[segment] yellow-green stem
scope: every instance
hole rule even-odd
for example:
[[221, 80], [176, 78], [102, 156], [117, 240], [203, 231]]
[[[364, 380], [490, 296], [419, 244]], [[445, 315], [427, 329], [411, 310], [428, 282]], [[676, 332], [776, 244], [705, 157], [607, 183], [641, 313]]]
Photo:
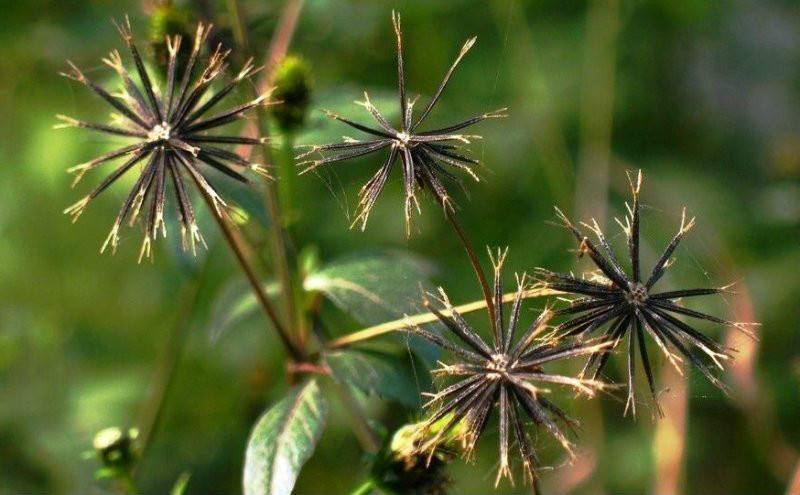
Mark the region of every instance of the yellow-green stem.
[[[345, 347], [359, 342], [363, 342], [389, 333], [407, 328], [412, 325], [421, 325], [438, 321], [437, 316], [431, 312], [409, 316], [363, 329], [328, 342], [326, 347], [330, 349]], [[488, 307], [486, 299], [455, 306], [453, 309], [459, 313], [464, 314], [484, 309]], [[552, 289], [540, 288], [533, 288], [522, 291], [522, 298], [524, 299], [548, 296], [560, 293]], [[517, 292], [503, 295], [503, 303], [513, 302]], [[452, 314], [450, 310], [442, 310], [441, 314], [448, 316]]]

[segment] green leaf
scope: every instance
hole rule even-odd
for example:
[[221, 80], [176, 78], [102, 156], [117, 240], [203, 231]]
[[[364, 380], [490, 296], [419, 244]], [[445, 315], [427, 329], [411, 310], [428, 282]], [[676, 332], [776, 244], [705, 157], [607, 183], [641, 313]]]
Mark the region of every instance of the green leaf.
[[421, 304], [423, 291], [431, 288], [428, 278], [432, 270], [430, 266], [421, 260], [410, 255], [397, 252], [386, 252], [382, 253], [364, 253], [349, 256], [326, 265], [305, 279], [304, 286], [307, 291], [320, 291], [340, 308], [363, 325], [373, 325], [402, 317], [407, 314], [412, 314], [425, 311]]
[[[376, 253], [363, 253], [351, 255], [326, 265], [316, 272], [309, 275], [304, 281], [304, 288], [308, 291], [319, 291], [338, 307], [362, 325], [369, 326], [401, 318], [405, 316], [426, 311], [422, 304], [423, 292], [433, 290], [433, 284], [428, 280], [433, 270], [431, 265], [418, 258], [408, 254], [394, 251]], [[436, 361], [439, 354], [435, 347], [418, 337], [405, 335], [412, 349], [428, 362]]]
[[311, 456], [324, 427], [325, 417], [327, 413], [327, 404], [315, 379], [293, 389], [287, 396], [267, 411], [257, 422], [250, 436], [246, 452], [243, 483], [245, 495], [287, 495], [291, 494], [301, 467]]
[[430, 382], [428, 373], [420, 371], [415, 373], [413, 355], [400, 356], [376, 350], [360, 349], [333, 351], [326, 354], [326, 361], [334, 376], [337, 380], [348, 383], [368, 394], [374, 394], [387, 399], [395, 400], [406, 406], [415, 407], [420, 406], [421, 392], [430, 389]]
[[[210, 314], [207, 330], [211, 341], [215, 343], [229, 330], [259, 310], [258, 303], [251, 287], [244, 279], [237, 278], [231, 281], [223, 287], [215, 298]], [[265, 292], [271, 299], [278, 294], [278, 287], [275, 282], [264, 283]]]

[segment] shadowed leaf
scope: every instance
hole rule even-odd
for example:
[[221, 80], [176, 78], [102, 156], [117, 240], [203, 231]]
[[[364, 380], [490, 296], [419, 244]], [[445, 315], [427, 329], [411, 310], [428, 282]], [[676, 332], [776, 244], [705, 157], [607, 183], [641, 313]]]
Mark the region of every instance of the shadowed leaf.
[[428, 389], [430, 384], [428, 373], [414, 373], [414, 363], [409, 362], [409, 356], [400, 356], [381, 351], [364, 349], [358, 350], [335, 351], [326, 355], [326, 361], [333, 374], [338, 380], [346, 382], [369, 394], [375, 394], [383, 398], [394, 400], [410, 407], [416, 407], [420, 405], [420, 392]]

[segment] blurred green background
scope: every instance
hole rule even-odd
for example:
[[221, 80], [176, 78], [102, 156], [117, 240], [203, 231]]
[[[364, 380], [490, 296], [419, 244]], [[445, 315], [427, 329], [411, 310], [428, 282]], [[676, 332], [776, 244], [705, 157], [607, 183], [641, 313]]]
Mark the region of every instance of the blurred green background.
[[[584, 220], [598, 215], [619, 247], [625, 242], [612, 218], [623, 213], [627, 190], [625, 170], [643, 168], [645, 259], [651, 263], [678, 226], [683, 205], [699, 219], [663, 286], [738, 283], [738, 295], [694, 306], [737, 320], [761, 321], [761, 340], [755, 344], [718, 328], [701, 326], [717, 338], [740, 345], [739, 359], [724, 378], [733, 388], [729, 398], [691, 372], [687, 387], [668, 373], [660, 374], [668, 420], [653, 422], [645, 402], [636, 421], [621, 417], [623, 405], [616, 400], [575, 401], [567, 394], [559, 399], [583, 423], [577, 464], [544, 474], [548, 493], [783, 493], [794, 470], [800, 446], [800, 304], [800, 6], [789, 0], [524, 1], [520, 0], [405, 2], [306, 0], [290, 51], [308, 61], [314, 77], [311, 114], [296, 141], [307, 142], [353, 132], [323, 120], [318, 108], [334, 108], [362, 122], [368, 115], [352, 102], [367, 88], [382, 109], [392, 109], [397, 74], [389, 11], [400, 10], [406, 36], [407, 86], [411, 92], [430, 96], [464, 39], [474, 34], [479, 39], [453, 79], [433, 120], [444, 123], [503, 106], [510, 106], [510, 118], [481, 124], [482, 139], [471, 148], [483, 162], [481, 183], [468, 183], [469, 198], [457, 192], [463, 222], [476, 245], [510, 246], [509, 273], [541, 266], [578, 270], [569, 236], [549, 223], [554, 203]], [[248, 316], [219, 336], [213, 321], [240, 275], [207, 217], [202, 226], [211, 248], [195, 258], [180, 254], [173, 240], [156, 245], [156, 263], [136, 265], [140, 234], [128, 229], [116, 257], [97, 254], [126, 189], [122, 185], [103, 195], [74, 226], [61, 211], [97, 183], [96, 174], [72, 191], [65, 169], [111, 148], [108, 139], [72, 130], [52, 131], [56, 112], [101, 121], [108, 111], [91, 94], [57, 75], [68, 57], [100, 81], [113, 79], [98, 60], [113, 48], [123, 48], [110, 19], [129, 13], [139, 38], [147, 38], [147, 9], [136, 1], [4, 1], [0, 31], [0, 413], [0, 493], [101, 493], [106, 485], [92, 480], [97, 461], [82, 458], [96, 432], [107, 425], [133, 426], [153, 389], [154, 376], [175, 325], [186, 320], [189, 334], [162, 420], [138, 474], [142, 492], [165, 493], [182, 471], [192, 473], [187, 493], [239, 493], [244, 448], [251, 423], [285, 388], [282, 350], [260, 315]], [[344, 255], [377, 249], [408, 250], [433, 264], [433, 279], [460, 303], [480, 296], [465, 258], [436, 207], [427, 200], [411, 239], [405, 238], [399, 183], [392, 183], [374, 210], [366, 233], [348, 230], [357, 191], [376, 165], [373, 157], [295, 180], [300, 215], [294, 227], [297, 250], [314, 247], [323, 263]], [[333, 413], [316, 453], [300, 476], [297, 493], [348, 493], [367, 471], [344, 414], [332, 399]], [[453, 462], [454, 493], [487, 493], [494, 479], [496, 440], [491, 434], [482, 442], [476, 465]], [[253, 51], [264, 54], [283, 2], [243, 0]], [[370, 416], [393, 427], [419, 414], [371, 398]], [[227, 30], [226, 2], [208, 0], [180, 4]], [[546, 463], [563, 464], [563, 455], [544, 434], [537, 436]], [[328, 307], [337, 335], [359, 328], [355, 322]], [[545, 301], [528, 303], [528, 319]], [[503, 483], [499, 493], [524, 492]], [[187, 305], [196, 289], [198, 304]]]

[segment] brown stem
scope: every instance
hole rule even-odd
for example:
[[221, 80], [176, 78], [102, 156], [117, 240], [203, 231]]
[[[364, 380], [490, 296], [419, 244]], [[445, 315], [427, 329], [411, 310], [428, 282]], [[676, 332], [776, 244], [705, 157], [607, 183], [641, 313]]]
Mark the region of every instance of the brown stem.
[[800, 495], [800, 461], [799, 459], [795, 467], [794, 472], [787, 488], [786, 495]]
[[537, 476], [534, 476], [532, 481], [531, 484], [531, 494], [534, 495], [544, 495], [544, 493], [541, 488], [541, 485]]
[[495, 311], [492, 299], [492, 293], [482, 268], [478, 260], [475, 252], [471, 244], [457, 219], [453, 210], [449, 205], [444, 205], [445, 216], [454, 230], [468, 256], [473, 269], [479, 281], [488, 310], [488, 314], [492, 328], [494, 328], [495, 322]]
[[[270, 222], [274, 229], [274, 234], [270, 238], [273, 265], [280, 282], [284, 312], [290, 327], [298, 332], [300, 346], [304, 348], [306, 338], [305, 325], [297, 325], [297, 311], [295, 301], [294, 285], [289, 264], [288, 233], [285, 228], [282, 211], [273, 184], [268, 182], [264, 187], [265, 202]], [[265, 69], [255, 88], [256, 94], [262, 94], [268, 91], [274, 80], [274, 68], [284, 58], [293, 37], [304, 0], [291, 0], [285, 5], [264, 63]], [[269, 138], [269, 130], [266, 124], [267, 114], [262, 107], [257, 107], [257, 121], [248, 123], [243, 132], [242, 136]], [[242, 23], [242, 8], [236, 0], [229, 0], [228, 3], [233, 19], [236, 24], [235, 29], [240, 35], [239, 44], [246, 49], [248, 42], [247, 33]], [[274, 164], [270, 144], [264, 144], [261, 149], [265, 165]], [[237, 150], [239, 154], [246, 155], [252, 151], [245, 146]]]
[[258, 86], [259, 91], [265, 91], [272, 85], [274, 78], [274, 68], [285, 56], [293, 38], [304, 2], [304, 0], [289, 0], [286, 4], [279, 20], [278, 25], [273, 36], [265, 62], [266, 68], [266, 72], [259, 83]]
[[269, 300], [259, 279], [245, 256], [237, 238], [234, 234], [232, 226], [222, 212], [218, 211], [216, 206], [210, 197], [203, 191], [202, 195], [207, 205], [218, 225], [229, 247], [234, 254], [252, 289], [260, 305], [274, 326], [285, 348], [294, 360], [302, 361], [304, 357], [303, 353], [290, 337]]
[[[406, 328], [411, 325], [421, 325], [439, 320], [431, 311], [387, 322], [348, 334], [328, 342], [326, 347], [332, 349], [344, 347], [371, 339], [388, 333]], [[487, 300], [480, 300], [453, 307], [459, 314], [465, 314], [487, 308]], [[522, 292], [522, 298], [525, 299], [558, 294], [558, 291], [542, 288], [533, 288]], [[516, 292], [503, 295], [503, 303], [508, 303], [513, 301], [517, 294]], [[448, 310], [443, 310], [439, 313], [449, 317], [452, 313]]]

